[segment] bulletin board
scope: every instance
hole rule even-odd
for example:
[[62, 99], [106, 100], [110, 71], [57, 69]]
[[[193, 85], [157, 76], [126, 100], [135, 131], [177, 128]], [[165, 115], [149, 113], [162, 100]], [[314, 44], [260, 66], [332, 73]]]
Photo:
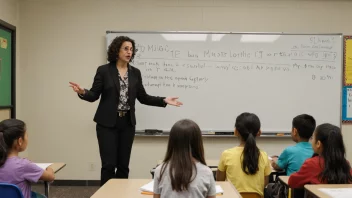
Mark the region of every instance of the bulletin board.
[[0, 121], [4, 119], [12, 118], [16, 118], [16, 27], [6, 22], [7, 21], [0, 20]]
[[343, 78], [344, 76], [342, 95], [342, 122], [345, 123], [352, 123], [352, 36], [344, 36], [343, 43], [344, 47], [343, 66]]

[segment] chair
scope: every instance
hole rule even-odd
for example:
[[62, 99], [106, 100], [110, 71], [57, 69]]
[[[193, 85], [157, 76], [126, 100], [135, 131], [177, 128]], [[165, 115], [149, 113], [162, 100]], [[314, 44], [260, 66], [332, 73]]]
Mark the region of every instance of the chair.
[[261, 198], [263, 197], [259, 194], [254, 192], [242, 192], [239, 194], [243, 197], [241, 198]]
[[24, 198], [22, 192], [19, 188], [18, 186], [11, 184], [4, 183], [0, 183], [0, 198]]

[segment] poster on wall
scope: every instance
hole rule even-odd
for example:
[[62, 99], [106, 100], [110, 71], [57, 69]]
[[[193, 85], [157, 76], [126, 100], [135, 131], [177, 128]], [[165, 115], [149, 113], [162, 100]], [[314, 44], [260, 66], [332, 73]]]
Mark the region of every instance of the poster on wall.
[[342, 95], [342, 122], [345, 123], [352, 123], [352, 36], [344, 36], [344, 41], [343, 72], [343, 78], [344, 76]]
[[12, 59], [11, 52], [12, 54], [11, 47], [11, 34], [10, 32], [3, 29], [0, 29], [0, 88], [1, 92], [0, 97], [0, 107], [7, 107], [13, 105], [12, 102], [12, 97], [11, 93], [12, 87]]

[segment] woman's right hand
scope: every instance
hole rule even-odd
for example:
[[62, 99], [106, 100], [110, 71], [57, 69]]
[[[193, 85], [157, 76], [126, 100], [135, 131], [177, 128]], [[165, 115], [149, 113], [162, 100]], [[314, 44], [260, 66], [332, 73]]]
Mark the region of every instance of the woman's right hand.
[[73, 91], [74, 91], [79, 94], [84, 95], [85, 93], [85, 89], [81, 88], [78, 84], [73, 82], [69, 82], [70, 86], [71, 88], [72, 86]]

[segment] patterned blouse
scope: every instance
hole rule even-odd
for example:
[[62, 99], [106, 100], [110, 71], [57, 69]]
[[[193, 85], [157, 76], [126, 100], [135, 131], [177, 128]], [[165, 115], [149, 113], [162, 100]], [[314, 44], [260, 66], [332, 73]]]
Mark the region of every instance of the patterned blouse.
[[128, 103], [128, 70], [123, 78], [121, 78], [120, 74], [117, 69], [117, 73], [120, 85], [120, 90], [119, 101], [117, 109], [119, 111], [126, 111], [130, 110], [130, 107]]

